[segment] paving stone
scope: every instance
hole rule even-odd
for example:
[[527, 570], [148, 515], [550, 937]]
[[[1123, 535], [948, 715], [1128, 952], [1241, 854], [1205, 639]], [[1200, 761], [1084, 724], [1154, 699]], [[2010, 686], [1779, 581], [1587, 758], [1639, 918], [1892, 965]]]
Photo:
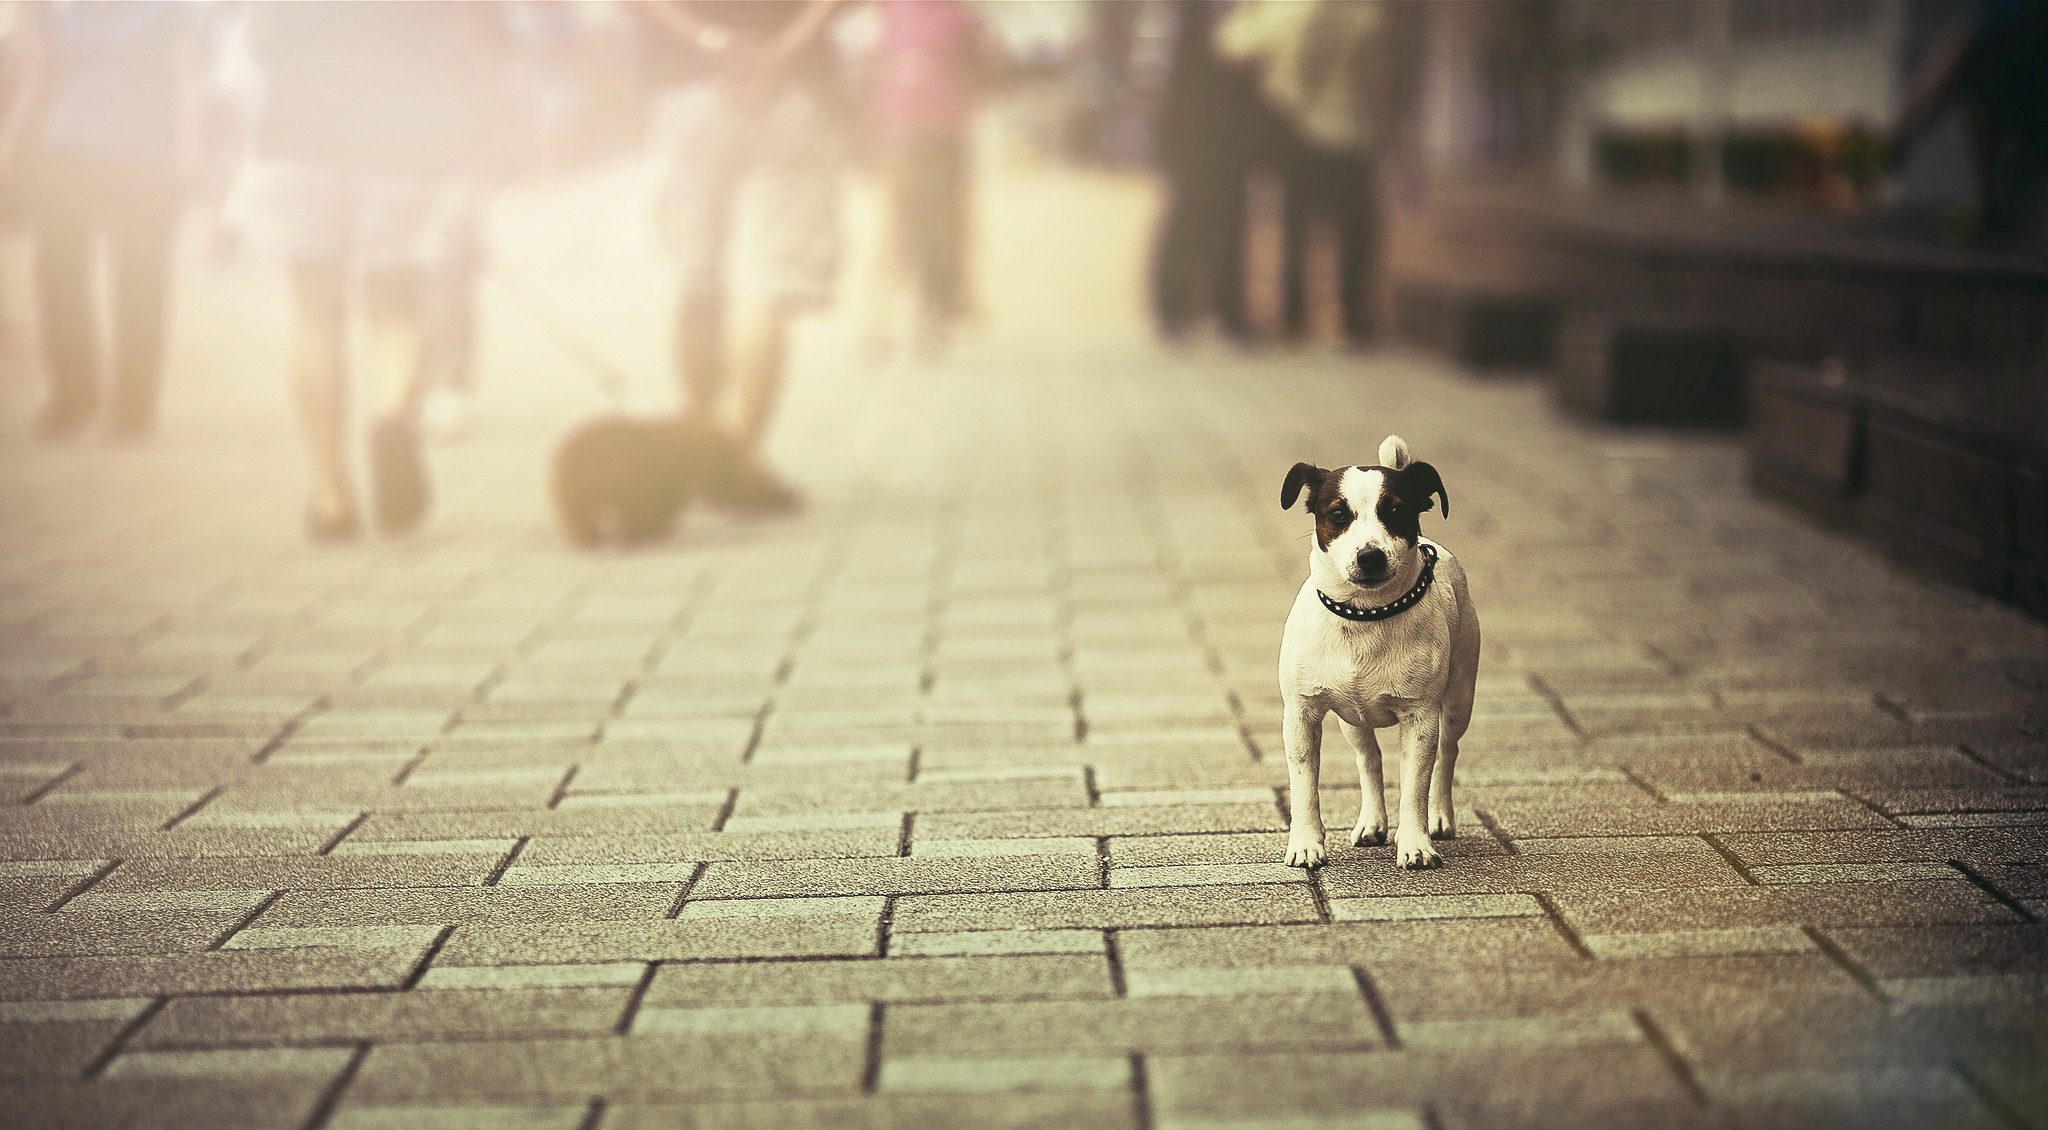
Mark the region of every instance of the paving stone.
[[670, 835], [624, 836], [540, 836], [529, 840], [519, 859], [523, 865], [554, 866], [730, 860], [823, 859], [897, 855], [900, 848], [901, 820], [884, 827], [830, 831], [797, 831], [766, 833], [723, 832]]
[[170, 1001], [126, 1044], [127, 1049], [198, 1048], [221, 1045], [331, 1045], [340, 1043], [525, 1038], [610, 1032], [620, 1023], [632, 986], [512, 989], [496, 992], [311, 993], [276, 996], [192, 997]]
[[1547, 920], [1533, 916], [1391, 919], [1352, 923], [1278, 926], [1122, 930], [1117, 936], [1119, 954], [1127, 971], [1158, 969], [1264, 968], [1288, 965], [1367, 965], [1411, 961], [1416, 954], [1448, 954], [1493, 967], [1520, 960], [1546, 963], [1583, 960]]
[[1975, 975], [2048, 971], [2048, 928], [2034, 922], [1986, 925], [1883, 926], [1864, 928], [1830, 928], [1822, 931], [1857, 964], [1879, 979], [1964, 974]]
[[898, 895], [974, 891], [1028, 891], [1100, 887], [1100, 866], [1093, 856], [1052, 855], [1038, 856], [927, 858], [889, 858], [787, 862], [727, 862], [711, 864], [691, 891], [691, 899], [768, 898], [793, 895], [856, 894]]
[[1107, 997], [1115, 994], [1107, 963], [1098, 956], [1016, 955], [1000, 957], [935, 957], [914, 961], [820, 961], [793, 963], [700, 964], [667, 966], [658, 971], [643, 1000], [643, 1007], [825, 1004], [846, 1001], [887, 1001], [1008, 1000]]
[[1166, 970], [1130, 970], [1125, 977], [1128, 995], [1135, 998], [1164, 996], [1219, 997], [1286, 995], [1303, 996], [1325, 993], [1348, 995], [1357, 993], [1360, 988], [1350, 968], [1342, 966], [1286, 965], [1268, 969], [1224, 968], [1209, 969], [1181, 968]]
[[1254, 883], [1290, 883], [1307, 881], [1306, 871], [1279, 863], [1258, 863], [1136, 867], [1113, 867], [1108, 874], [1110, 888], [1132, 888]]
[[533, 965], [463, 967], [433, 966], [419, 979], [418, 988], [425, 990], [503, 990], [600, 986], [637, 986], [647, 975], [647, 966], [642, 963]]
[[8, 1125], [80, 1127], [117, 1126], [148, 1130], [194, 1127], [231, 1126], [253, 1130], [293, 1130], [304, 1125], [333, 1082], [318, 1075], [292, 1075], [243, 1080], [219, 1078], [123, 1078], [0, 1087], [0, 1122]]
[[1742, 876], [1716, 854], [1666, 853], [1640, 856], [1575, 853], [1521, 857], [1463, 858], [1454, 865], [1423, 871], [1407, 871], [1375, 862], [1338, 862], [1325, 866], [1319, 875], [1332, 900], [1372, 896], [1418, 896], [1497, 893], [1520, 891], [1623, 890], [1717, 886], [1743, 883]]
[[1077, 1130], [1137, 1130], [1139, 1123], [1131, 1096], [1114, 1092], [1084, 1091], [1051, 1093], [958, 1094], [880, 1094], [854, 1099], [729, 1103], [701, 1102], [683, 1106], [616, 1105], [606, 1108], [607, 1130], [659, 1130], [686, 1125], [694, 1130], [782, 1130], [789, 1127], [833, 1127], [842, 1130], [892, 1130], [899, 1127], [967, 1125], [995, 1130], [1049, 1130], [1056, 1127]]
[[589, 1117], [589, 1104], [581, 1103], [521, 1105], [497, 1104], [442, 1104], [375, 1106], [339, 1106], [326, 1124], [329, 1130], [578, 1130]]
[[941, 813], [921, 815], [916, 823], [918, 836], [934, 839], [990, 839], [1032, 837], [1129, 836], [1229, 832], [1286, 831], [1286, 822], [1275, 805], [1241, 803], [1226, 805], [1182, 805], [996, 813]]
[[1638, 1042], [1646, 1037], [1633, 1016], [1624, 1012], [1462, 1020], [1409, 1021], [1398, 1025], [1403, 1046], [1423, 1051], [1479, 1049], [1494, 1047], [1555, 1046]]
[[1023, 838], [967, 840], [938, 840], [914, 838], [910, 848], [910, 856], [921, 858], [956, 858], [1017, 856], [1024, 855], [1080, 855], [1095, 859], [1100, 848], [1095, 838]]
[[1844, 883], [1867, 882], [1953, 881], [1957, 876], [1955, 869], [1943, 863], [1895, 863], [1845, 864], [1826, 864], [1795, 866], [1764, 866], [1750, 869], [1750, 876], [1760, 883], [1770, 885], [1805, 883]]
[[1108, 891], [1029, 892], [982, 895], [920, 895], [900, 897], [894, 905], [893, 930], [906, 933], [972, 930], [1086, 928], [1308, 922], [1320, 919], [1309, 892], [1297, 885], [1240, 885]]
[[1589, 891], [1558, 892], [1552, 896], [1563, 917], [1583, 933], [1614, 933], [1674, 928], [1711, 929], [1785, 924], [1822, 926], [1929, 925], [2017, 921], [2017, 915], [1972, 884], [1959, 880], [1945, 883], [1868, 883], [1750, 888], [1726, 887], [1660, 891], [1645, 890], [1606, 894]]
[[506, 925], [607, 920], [645, 920], [665, 917], [682, 893], [681, 884], [596, 884], [574, 887], [460, 887], [286, 892], [251, 924], [261, 928], [315, 928], [433, 924]]
[[866, 1033], [724, 1033], [705, 1035], [647, 1035], [547, 1040], [504, 1040], [479, 1043], [393, 1044], [372, 1048], [349, 1088], [353, 1101], [374, 1105], [471, 1100], [563, 1102], [600, 1092], [626, 1101], [673, 1102], [696, 1097], [847, 1095], [859, 1092], [866, 1050]]
[[721, 1033], [762, 1033], [867, 1035], [873, 1010], [865, 1004], [798, 1006], [679, 1007], [643, 1006], [635, 1015], [632, 1028], [633, 1033], [713, 1035]]
[[484, 882], [498, 863], [495, 855], [467, 856], [323, 856], [139, 860], [126, 862], [95, 887], [109, 892], [278, 889], [317, 889], [395, 887], [443, 887]]
[[431, 944], [439, 935], [441, 927], [432, 925], [389, 925], [380, 926], [274, 928], [247, 928], [239, 930], [220, 944], [222, 949], [281, 949], [313, 947], [385, 948], [389, 947], [416, 948]]
[[902, 934], [889, 939], [888, 955], [893, 957], [993, 956], [1015, 954], [1107, 954], [1104, 934], [1093, 930], [1010, 930], [955, 933]]
[[[1146, 1060], [1157, 1113], [1163, 1121], [1187, 1117], [1279, 1119], [1362, 1110], [1413, 1109], [1429, 1104], [1440, 1110], [1472, 1110], [1478, 1118], [1512, 1119], [1516, 1110], [1572, 1109], [1581, 1119], [1607, 1103], [1652, 1101], [1691, 1106], [1691, 1100], [1654, 1050], [1641, 1042], [1563, 1046], [1491, 1047], [1450, 1052], [1418, 1051], [1162, 1056]], [[1316, 1079], [1316, 1086], [1300, 1086], [1302, 1078]]]
[[1106, 1057], [1098, 1059], [987, 1059], [969, 1060], [928, 1058], [894, 1059], [884, 1062], [878, 1085], [882, 1091], [894, 1093], [976, 1093], [1059, 1090], [1116, 1090], [1129, 1087], [1132, 1067], [1128, 1059]]
[[244, 1078], [270, 1076], [338, 1076], [353, 1056], [353, 1050], [337, 1048], [264, 1048], [180, 1051], [124, 1051], [105, 1068], [107, 1078]]
[[203, 910], [167, 911], [141, 908], [110, 913], [0, 914], [0, 957], [21, 958], [127, 954], [171, 954], [207, 949], [246, 916], [246, 910], [215, 911]]
[[763, 929], [763, 919], [746, 917], [682, 921], [569, 922], [526, 926], [463, 926], [456, 929], [437, 956], [438, 966], [522, 964], [539, 965], [760, 958], [855, 957], [879, 955], [879, 913], [867, 916], [839, 914], [775, 919], [772, 931]]
[[1813, 939], [1794, 926], [1759, 926], [1739, 928], [1582, 935], [1580, 940], [1594, 956], [1605, 958], [1660, 958], [1728, 954], [1789, 953], [1816, 949]]
[[1446, 894], [1426, 896], [1390, 896], [1332, 899], [1329, 904], [1331, 917], [1338, 922], [1386, 921], [1404, 921], [1420, 919], [1508, 917], [1543, 915], [1544, 910], [1534, 897], [1526, 894]]
[[63, 999], [236, 991], [249, 992], [309, 989], [394, 988], [404, 982], [424, 954], [424, 949], [305, 949], [95, 957], [49, 957], [0, 962], [0, 999]]

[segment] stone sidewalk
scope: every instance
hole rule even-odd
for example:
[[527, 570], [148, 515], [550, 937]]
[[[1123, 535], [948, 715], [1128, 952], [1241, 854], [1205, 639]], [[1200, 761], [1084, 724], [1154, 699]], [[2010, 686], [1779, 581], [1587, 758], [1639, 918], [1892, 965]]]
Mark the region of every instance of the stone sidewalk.
[[[297, 455], [283, 420], [194, 375], [220, 412], [177, 418], [149, 448], [8, 446], [0, 455], [0, 1039], [0, 1125], [474, 1128], [801, 1127], [1322, 1128], [2048, 1126], [2047, 631], [2009, 611], [1924, 585], [1746, 492], [1732, 441], [1591, 430], [1556, 418], [1540, 385], [1476, 380], [1414, 355], [1273, 357], [1051, 344], [971, 350], [943, 370], [848, 378], [813, 364], [792, 395], [780, 451], [813, 498], [803, 518], [752, 524], [696, 513], [673, 542], [639, 554], [575, 555], [553, 533], [537, 467], [565, 412], [530, 390], [472, 442], [437, 454], [441, 507], [417, 539], [316, 552], [299, 541]], [[1426, 522], [1468, 568], [1488, 637], [1476, 718], [1461, 765], [1461, 834], [1436, 872], [1396, 871], [1388, 849], [1341, 846], [1315, 874], [1280, 866], [1286, 803], [1274, 671], [1281, 623], [1305, 569], [1307, 518], [1276, 507], [1288, 465], [1364, 461], [1391, 430], [1444, 471], [1455, 517]], [[1324, 802], [1346, 828], [1357, 783], [1333, 758]]]

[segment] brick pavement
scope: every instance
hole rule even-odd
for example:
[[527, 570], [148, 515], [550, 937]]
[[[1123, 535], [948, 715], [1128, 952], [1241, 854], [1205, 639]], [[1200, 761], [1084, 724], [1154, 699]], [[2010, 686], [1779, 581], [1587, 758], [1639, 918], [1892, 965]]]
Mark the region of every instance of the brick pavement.
[[[526, 388], [475, 442], [439, 454], [443, 506], [417, 540], [315, 552], [297, 539], [295, 453], [253, 374], [187, 378], [216, 414], [179, 416], [148, 449], [18, 447], [0, 453], [0, 701], [0, 1122], [11, 1126], [490, 1127], [1431, 1127], [2048, 1126], [2048, 744], [2041, 732], [2048, 632], [2008, 611], [1926, 586], [1745, 492], [1733, 442], [1592, 430], [1556, 419], [1538, 385], [1470, 379], [1415, 355], [1251, 357], [1100, 342], [970, 351], [945, 370], [847, 377], [814, 358], [793, 396], [781, 448], [815, 503], [801, 520], [753, 524], [697, 514], [674, 542], [639, 554], [573, 555], [551, 531], [534, 469], [564, 410]], [[1436, 872], [1397, 871], [1387, 849], [1338, 846], [1316, 874], [1281, 867], [1285, 794], [1274, 669], [1281, 623], [1304, 570], [1306, 519], [1277, 509], [1280, 476], [1295, 459], [1358, 462], [1392, 429], [1445, 472], [1457, 518], [1428, 528], [1466, 562], [1488, 635], [1477, 712], [1461, 766], [1461, 836]], [[1357, 804], [1342, 763], [1324, 780], [1332, 812]], [[212, 310], [262, 297], [221, 283]], [[228, 352], [188, 337], [183, 364]]]

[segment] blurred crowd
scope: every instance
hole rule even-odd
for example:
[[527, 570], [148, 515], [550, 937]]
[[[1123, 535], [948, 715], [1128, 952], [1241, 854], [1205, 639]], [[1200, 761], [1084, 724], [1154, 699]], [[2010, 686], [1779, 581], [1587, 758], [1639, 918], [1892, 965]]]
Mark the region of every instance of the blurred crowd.
[[[319, 541], [356, 538], [368, 522], [394, 534], [417, 526], [431, 503], [423, 433], [462, 427], [473, 393], [477, 286], [491, 266], [484, 219], [492, 194], [526, 178], [571, 172], [654, 137], [667, 167], [654, 207], [681, 286], [672, 334], [684, 415], [730, 432], [737, 455], [710, 486], [718, 502], [743, 510], [788, 511], [799, 499], [757, 454], [776, 402], [789, 319], [829, 301], [840, 258], [838, 170], [856, 151], [873, 162], [885, 187], [887, 247], [875, 285], [902, 300], [874, 316], [870, 345], [887, 351], [904, 335], [940, 347], [966, 309], [967, 135], [989, 48], [977, 9], [956, 0], [851, 5], [819, 0], [781, 2], [185, 3], [168, 0], [5, 4], [0, 62], [0, 211], [32, 240], [35, 323], [50, 392], [38, 429], [54, 440], [101, 423], [115, 435], [138, 439], [153, 427], [172, 303], [173, 261], [182, 217], [202, 213], [222, 242], [275, 255], [286, 264], [295, 319], [290, 369], [313, 475], [306, 528]], [[360, 386], [366, 402], [368, 507], [356, 499], [350, 393]], [[865, 41], [852, 51], [834, 24], [864, 8]]]
[[54, 441], [96, 428], [134, 440], [152, 429], [174, 303], [179, 229], [189, 216], [216, 250], [270, 255], [285, 264], [293, 316], [289, 371], [312, 479], [305, 526], [316, 541], [413, 530], [431, 509], [427, 437], [462, 432], [473, 413], [478, 287], [495, 270], [486, 223], [493, 197], [534, 178], [565, 176], [652, 147], [665, 170], [650, 206], [678, 283], [671, 338], [683, 419], [724, 432], [735, 455], [706, 489], [712, 501], [746, 512], [788, 512], [801, 500], [759, 455], [778, 403], [791, 320], [830, 303], [841, 268], [840, 191], [848, 167], [865, 166], [879, 189], [880, 252], [864, 275], [860, 346], [871, 355], [940, 355], [973, 312], [973, 130], [988, 91], [1028, 82], [1067, 84], [1060, 148], [1078, 161], [1156, 162], [1166, 191], [1150, 289], [1161, 334], [1252, 337], [1246, 310], [1247, 177], [1270, 176], [1281, 187], [1282, 335], [1300, 335], [1308, 318], [1309, 246], [1333, 245], [1343, 337], [1370, 338], [1379, 233], [1376, 149], [1400, 116], [1399, 6], [1365, 2], [1211, 2], [1008, 5], [946, 0], [753, 0], [197, 3], [174, 0], [34, 0], [0, 5], [0, 221], [32, 243], [33, 322], [48, 393], [38, 430]]

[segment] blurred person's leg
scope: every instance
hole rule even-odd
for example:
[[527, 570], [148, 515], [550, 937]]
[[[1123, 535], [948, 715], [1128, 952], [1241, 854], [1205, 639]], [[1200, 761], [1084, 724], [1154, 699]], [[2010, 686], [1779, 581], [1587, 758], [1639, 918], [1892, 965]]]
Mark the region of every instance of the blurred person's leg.
[[1339, 291], [1343, 307], [1343, 323], [1347, 344], [1355, 346], [1370, 343], [1378, 329], [1376, 304], [1381, 238], [1380, 200], [1374, 163], [1363, 155], [1346, 155], [1340, 159], [1338, 174], [1332, 185], [1338, 244]]
[[1282, 188], [1282, 330], [1288, 338], [1298, 340], [1306, 336], [1309, 320], [1307, 277], [1310, 269], [1310, 244], [1314, 219], [1332, 211], [1333, 156], [1296, 137], [1287, 138], [1278, 163]]
[[353, 536], [358, 524], [349, 479], [345, 435], [347, 420], [346, 366], [346, 271], [340, 259], [297, 261], [290, 273], [294, 313], [292, 368], [301, 422], [308, 446], [313, 492], [308, 518], [310, 534], [321, 539]]
[[966, 246], [968, 235], [968, 175], [964, 139], [957, 136], [931, 136], [919, 139], [917, 152], [921, 227], [918, 259], [921, 343], [930, 350], [942, 349], [966, 310]]
[[1186, 332], [1196, 315], [1192, 296], [1200, 273], [1199, 249], [1205, 238], [1201, 218], [1207, 210], [1198, 207], [1200, 192], [1193, 177], [1184, 174], [1167, 178], [1165, 211], [1159, 229], [1151, 276], [1152, 308], [1159, 332], [1170, 339]]
[[1246, 243], [1248, 224], [1248, 166], [1230, 161], [1220, 170], [1214, 189], [1212, 230], [1206, 235], [1212, 267], [1209, 283], [1219, 330], [1227, 337], [1241, 341], [1249, 338], [1251, 329], [1248, 311]]
[[43, 435], [58, 436], [73, 433], [88, 420], [98, 405], [100, 350], [93, 292], [92, 269], [95, 227], [88, 203], [96, 187], [87, 183], [78, 163], [50, 157], [38, 171], [34, 224], [34, 279], [45, 365], [50, 383], [50, 398], [39, 425]]
[[665, 131], [670, 163], [657, 202], [657, 223], [679, 268], [679, 299], [674, 325], [674, 356], [686, 414], [715, 421], [726, 385], [726, 248], [734, 216], [734, 192], [745, 141], [744, 121], [724, 93], [707, 83], [674, 95], [666, 109]]
[[456, 437], [466, 430], [473, 416], [476, 391], [475, 347], [478, 288], [484, 255], [480, 208], [470, 207], [460, 222], [458, 232], [443, 262], [428, 271], [423, 283], [422, 314], [424, 333], [421, 383], [426, 393], [422, 420], [431, 432], [442, 437]]
[[783, 93], [751, 122], [747, 148], [750, 166], [739, 213], [747, 230], [738, 245], [745, 254], [734, 266], [734, 344], [731, 373], [735, 434], [739, 447], [731, 480], [715, 497], [731, 506], [764, 512], [787, 511], [801, 505], [798, 494], [765, 467], [760, 453], [782, 389], [789, 322], [794, 315], [824, 306], [831, 299], [840, 253], [837, 141], [811, 91], [795, 87]]
[[365, 273], [362, 292], [364, 325], [363, 362], [373, 404], [372, 447], [373, 482], [379, 526], [393, 533], [412, 529], [426, 514], [430, 492], [418, 429], [425, 342], [422, 305], [426, 289], [423, 269], [382, 265]]
[[111, 309], [110, 332], [114, 362], [113, 427], [128, 437], [146, 434], [154, 423], [163, 367], [179, 205], [175, 182], [168, 169], [137, 169], [119, 214], [110, 224], [108, 234]]

